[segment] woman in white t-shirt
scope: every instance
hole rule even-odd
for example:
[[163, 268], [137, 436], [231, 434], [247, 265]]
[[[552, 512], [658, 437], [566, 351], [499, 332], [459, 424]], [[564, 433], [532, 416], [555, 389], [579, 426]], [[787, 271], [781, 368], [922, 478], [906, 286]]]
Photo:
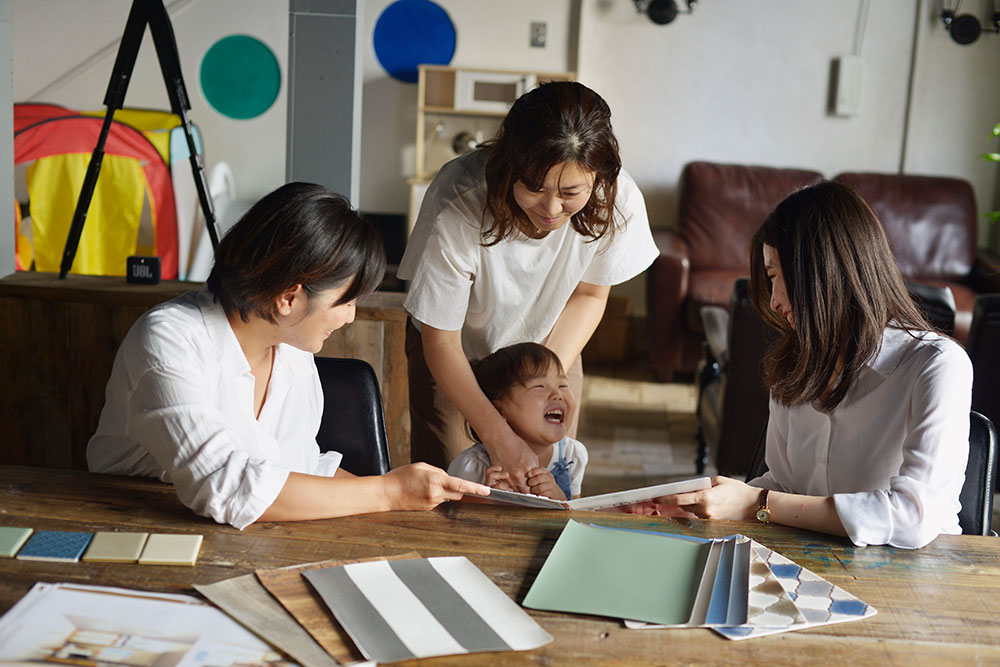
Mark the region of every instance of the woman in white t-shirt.
[[906, 548], [921, 548], [940, 534], [958, 534], [959, 497], [967, 463], [972, 377], [971, 361], [958, 343], [934, 331], [911, 300], [878, 218], [857, 192], [842, 184], [824, 181], [790, 195], [769, 216], [751, 242], [751, 298], [759, 314], [780, 334], [764, 359], [764, 378], [771, 395], [765, 458], [769, 471], [748, 484], [724, 477], [713, 477], [711, 489], [657, 499], [671, 510], [679, 508], [705, 518], [772, 522], [845, 536], [858, 546], [886, 544]]
[[622, 168], [608, 106], [598, 94], [577, 82], [549, 82], [517, 99], [491, 143], [444, 166], [428, 189], [397, 275], [411, 283], [405, 305], [411, 317], [407, 340], [410, 380], [413, 460], [443, 466], [472, 443], [465, 428], [466, 420], [479, 435], [492, 460], [510, 473], [515, 488], [526, 491], [525, 472], [538, 466], [537, 458], [508, 425], [477, 385], [468, 360], [485, 356], [504, 346], [524, 341], [543, 343], [555, 352], [568, 372], [575, 397], [579, 397], [583, 379], [579, 355], [602, 317], [611, 286], [639, 275], [657, 255], [640, 191]]

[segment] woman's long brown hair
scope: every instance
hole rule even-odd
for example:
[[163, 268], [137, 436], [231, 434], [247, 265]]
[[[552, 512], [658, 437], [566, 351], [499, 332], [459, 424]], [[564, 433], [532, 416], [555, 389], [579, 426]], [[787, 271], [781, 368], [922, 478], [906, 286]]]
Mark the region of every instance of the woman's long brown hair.
[[482, 149], [490, 151], [485, 170], [487, 190], [482, 237], [484, 246], [491, 246], [515, 235], [520, 228], [530, 228], [531, 224], [514, 199], [513, 186], [519, 180], [530, 189], [539, 191], [551, 167], [573, 162], [596, 175], [590, 200], [571, 220], [574, 231], [595, 240], [615, 231], [614, 215], [617, 192], [616, 183], [621, 167], [617, 141], [612, 131], [609, 106], [596, 92], [577, 82], [556, 81], [544, 83], [520, 97], [514, 104], [499, 129], [495, 138]]
[[[914, 332], [933, 330], [911, 299], [904, 280], [896, 264], [882, 226], [872, 209], [854, 189], [838, 183], [825, 181], [794, 192], [777, 206], [753, 237], [750, 252], [750, 297], [761, 318], [781, 333], [764, 358], [764, 380], [776, 401], [785, 405], [816, 401], [827, 412], [841, 403], [862, 366], [874, 358], [880, 347], [884, 329], [888, 326]], [[771, 286], [763, 263], [762, 248], [765, 244], [777, 250], [793, 315], [794, 327], [770, 308]]]

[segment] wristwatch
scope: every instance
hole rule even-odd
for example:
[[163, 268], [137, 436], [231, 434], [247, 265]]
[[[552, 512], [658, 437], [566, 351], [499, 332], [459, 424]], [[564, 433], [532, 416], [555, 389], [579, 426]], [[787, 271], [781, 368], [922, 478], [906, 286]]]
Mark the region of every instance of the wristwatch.
[[758, 508], [756, 512], [756, 519], [762, 523], [769, 523], [771, 520], [771, 512], [767, 504], [769, 489], [762, 489], [758, 502]]

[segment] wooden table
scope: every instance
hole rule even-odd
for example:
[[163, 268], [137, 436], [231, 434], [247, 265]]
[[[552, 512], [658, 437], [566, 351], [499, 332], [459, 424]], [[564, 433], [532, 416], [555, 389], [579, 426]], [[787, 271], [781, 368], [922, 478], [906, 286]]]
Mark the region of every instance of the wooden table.
[[[0, 403], [0, 421], [11, 443], [0, 447], [0, 463], [86, 470], [85, 445], [96, 429], [104, 399], [105, 388], [119, 345], [135, 320], [154, 305], [201, 287], [201, 282], [163, 281], [155, 285], [128, 284], [122, 277], [71, 275], [62, 281], [53, 273], [18, 272], [0, 279], [0, 367], [5, 385]], [[391, 459], [395, 464], [408, 463], [410, 435], [405, 344], [406, 314], [402, 307], [403, 293], [377, 292], [359, 301], [354, 323], [331, 334], [319, 355], [359, 358], [370, 362], [381, 385]]]
[[654, 528], [703, 536], [721, 536], [742, 531], [876, 607], [879, 614], [869, 619], [735, 642], [703, 629], [629, 631], [618, 620], [527, 610], [556, 640], [534, 652], [452, 657], [428, 663], [456, 665], [557, 664], [682, 664], [686, 663], [795, 665], [868, 664], [996, 664], [1000, 659], [1000, 538], [944, 535], [920, 551], [877, 547], [855, 548], [844, 540], [778, 526], [725, 522], [692, 522], [587, 512], [563, 512], [451, 503], [431, 512], [398, 512], [292, 524], [264, 523], [241, 531], [195, 516], [178, 502], [170, 486], [149, 480], [15, 466], [0, 466], [0, 524], [59, 530], [127, 530], [200, 533], [205, 536], [198, 563], [194, 568], [124, 564], [62, 564], [0, 559], [0, 610], [6, 611], [37, 581], [102, 584], [161, 591], [192, 592], [191, 583], [207, 584], [265, 567], [276, 567], [328, 559], [387, 555], [417, 550], [424, 556], [465, 555], [516, 601], [521, 602], [568, 517], [610, 525]]

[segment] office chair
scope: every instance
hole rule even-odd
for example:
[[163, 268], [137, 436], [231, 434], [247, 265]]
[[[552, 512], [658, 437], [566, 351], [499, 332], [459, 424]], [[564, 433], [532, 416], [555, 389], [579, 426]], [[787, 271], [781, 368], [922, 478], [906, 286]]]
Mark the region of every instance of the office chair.
[[934, 286], [926, 284], [908, 281], [907, 285], [911, 298], [930, 324], [943, 334], [953, 336], [955, 325], [956, 305], [953, 293], [948, 286]]
[[1000, 424], [1000, 349], [1000, 294], [979, 295], [975, 302], [971, 327], [965, 347], [973, 366], [974, 374], [972, 396], [972, 409], [990, 419], [994, 425]]
[[[961, 509], [958, 516], [962, 534], [975, 535], [997, 535], [991, 529], [993, 505], [993, 492], [998, 461], [997, 440], [996, 429], [990, 420], [978, 412], [972, 411], [970, 415], [969, 456], [967, 464], [964, 484], [960, 492]], [[750, 471], [746, 478], [747, 482], [766, 473], [768, 469], [765, 461], [766, 433], [766, 424], [759, 437], [751, 463]]]
[[321, 452], [338, 451], [343, 455], [342, 468], [356, 475], [381, 475], [391, 470], [380, 388], [373, 368], [365, 360], [321, 357], [317, 356], [315, 360], [324, 395], [324, 408], [319, 431], [316, 437]]
[[705, 356], [699, 367], [697, 416], [698, 420], [696, 467], [699, 475], [704, 472], [709, 450], [713, 452], [716, 468], [721, 474], [746, 471], [754, 446], [756, 435], [768, 418], [768, 392], [762, 381], [761, 362], [767, 348], [776, 337], [776, 333], [762, 321], [750, 301], [747, 278], [740, 278], [734, 282], [728, 310], [717, 306], [704, 306], [700, 312], [706, 337]]

